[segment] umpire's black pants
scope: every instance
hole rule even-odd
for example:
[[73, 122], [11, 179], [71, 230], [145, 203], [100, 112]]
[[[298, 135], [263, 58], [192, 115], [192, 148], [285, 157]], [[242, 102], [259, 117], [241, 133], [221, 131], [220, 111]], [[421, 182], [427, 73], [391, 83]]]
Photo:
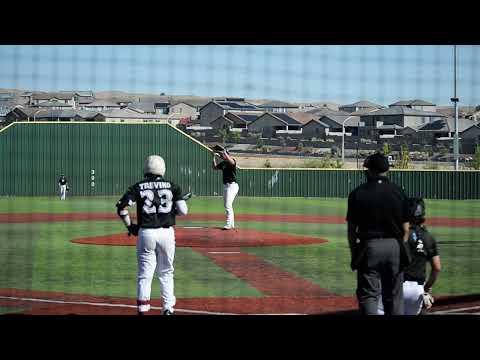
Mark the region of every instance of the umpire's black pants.
[[385, 315], [403, 315], [404, 311], [403, 306], [403, 272], [400, 271], [400, 246], [398, 240], [393, 238], [381, 238], [366, 240], [365, 247], [364, 256], [357, 271], [357, 296], [359, 303], [361, 313], [365, 315], [376, 315], [379, 296], [382, 295]]

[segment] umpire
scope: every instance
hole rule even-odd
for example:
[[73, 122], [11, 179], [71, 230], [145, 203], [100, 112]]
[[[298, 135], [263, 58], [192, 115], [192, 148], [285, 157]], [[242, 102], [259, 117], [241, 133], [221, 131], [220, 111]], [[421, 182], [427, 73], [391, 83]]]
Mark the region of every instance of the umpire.
[[355, 189], [350, 193], [348, 200], [347, 220], [348, 224], [348, 239], [352, 257], [351, 266], [352, 270], [357, 270], [357, 288], [356, 292], [361, 314], [368, 315], [377, 315], [377, 302], [381, 293], [386, 315], [403, 315], [403, 269], [409, 262], [409, 255], [406, 251], [405, 243], [408, 238], [409, 229], [408, 216], [408, 198], [402, 189], [390, 181], [386, 176], [389, 166], [387, 158], [382, 153], [376, 153], [367, 157], [363, 165], [366, 169], [365, 174], [368, 181]]

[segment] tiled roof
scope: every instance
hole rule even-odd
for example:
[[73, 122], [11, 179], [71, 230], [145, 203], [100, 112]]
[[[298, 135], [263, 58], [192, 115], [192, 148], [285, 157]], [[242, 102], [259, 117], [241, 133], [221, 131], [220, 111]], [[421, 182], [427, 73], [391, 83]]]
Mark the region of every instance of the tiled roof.
[[435, 106], [435, 104], [422, 100], [416, 99], [414, 100], [399, 101], [389, 105], [390, 106]]
[[368, 101], [362, 100], [364, 101], [359, 101], [352, 104], [344, 105], [340, 106], [340, 108], [343, 107], [352, 107], [371, 108], [383, 108], [384, 106]]
[[438, 117], [445, 117], [445, 115], [435, 112], [429, 112], [420, 110], [412, 109], [407, 107], [395, 106], [396, 107], [387, 108], [383, 109], [370, 113], [365, 114], [360, 116], [370, 116], [393, 115], [402, 115], [415, 116]]

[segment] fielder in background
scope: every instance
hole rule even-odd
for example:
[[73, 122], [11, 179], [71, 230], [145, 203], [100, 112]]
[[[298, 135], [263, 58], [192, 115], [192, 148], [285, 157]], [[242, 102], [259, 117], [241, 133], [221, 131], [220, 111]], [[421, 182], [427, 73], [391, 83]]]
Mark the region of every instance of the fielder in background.
[[[233, 202], [239, 190], [239, 186], [236, 180], [236, 160], [232, 158], [227, 150], [217, 144], [213, 149], [214, 151], [212, 168], [216, 170], [222, 170], [223, 175], [224, 193], [223, 191], [224, 205], [226, 216], [226, 223], [223, 229], [226, 230], [235, 229]], [[216, 156], [219, 156], [223, 161], [217, 163]]]
[[347, 215], [348, 227], [348, 239], [351, 252], [351, 270], [357, 270], [357, 297], [361, 313], [365, 315], [377, 315], [378, 300], [381, 294], [386, 315], [403, 315], [403, 270], [409, 263], [409, 259], [406, 244], [409, 226], [408, 219], [408, 199], [403, 190], [385, 176], [390, 167], [387, 159], [383, 154], [377, 153], [367, 157], [364, 163], [367, 182], [354, 189], [349, 195]]
[[69, 189], [68, 190], [68, 185], [66, 177], [65, 178], [64, 174], [61, 174], [59, 179], [58, 181], [60, 196], [60, 200], [65, 200], [66, 198], [66, 194]]
[[[430, 234], [425, 226], [425, 204], [423, 198], [411, 198], [409, 201], [410, 227], [409, 231], [408, 248], [412, 257], [412, 263], [404, 270], [404, 281], [403, 286], [405, 315], [417, 315], [421, 314], [422, 310], [428, 310], [433, 306], [434, 299], [431, 294], [432, 288], [441, 270], [441, 263], [436, 241], [434, 237]], [[428, 279], [425, 284], [426, 276], [426, 265], [429, 261], [431, 269]], [[384, 314], [381, 297], [378, 306], [380, 315]]]
[[[176, 215], [187, 215], [188, 209], [185, 200], [189, 198], [188, 194], [182, 197], [180, 187], [170, 181], [163, 178], [166, 169], [164, 159], [157, 155], [150, 155], [145, 161], [143, 170], [144, 179], [131, 186], [116, 205], [118, 214], [128, 230], [128, 235], [138, 235], [137, 246], [138, 275], [137, 280], [137, 306], [138, 314], [142, 315], [150, 310], [151, 283], [156, 272], [160, 281], [164, 315], [173, 315], [176, 301], [174, 294], [174, 271], [175, 239], [174, 228]], [[132, 224], [128, 211], [128, 207], [136, 203], [137, 209], [137, 224]]]

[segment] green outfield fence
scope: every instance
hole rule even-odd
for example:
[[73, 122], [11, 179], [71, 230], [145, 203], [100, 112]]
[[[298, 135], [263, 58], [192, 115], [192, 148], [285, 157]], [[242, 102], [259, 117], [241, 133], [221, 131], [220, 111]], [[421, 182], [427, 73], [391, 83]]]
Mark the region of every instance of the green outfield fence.
[[[180, 184], [185, 191], [190, 191], [199, 196], [222, 195], [221, 173], [211, 169], [211, 152], [207, 147], [172, 126], [164, 124], [100, 123], [71, 122], [59, 123], [45, 122], [19, 123], [12, 124], [0, 131], [0, 196], [45, 196], [57, 194], [58, 190], [57, 180], [63, 172], [69, 181], [72, 195], [86, 196], [97, 195], [120, 195], [128, 186], [141, 179], [143, 159], [150, 154], [161, 154], [167, 163], [166, 177]], [[308, 197], [346, 197], [350, 191], [365, 180], [361, 170], [315, 169], [242, 169], [237, 173], [241, 196]], [[404, 188], [408, 194], [433, 199], [480, 199], [480, 171], [442, 171], [426, 170], [420, 171], [391, 171], [389, 177]]]

